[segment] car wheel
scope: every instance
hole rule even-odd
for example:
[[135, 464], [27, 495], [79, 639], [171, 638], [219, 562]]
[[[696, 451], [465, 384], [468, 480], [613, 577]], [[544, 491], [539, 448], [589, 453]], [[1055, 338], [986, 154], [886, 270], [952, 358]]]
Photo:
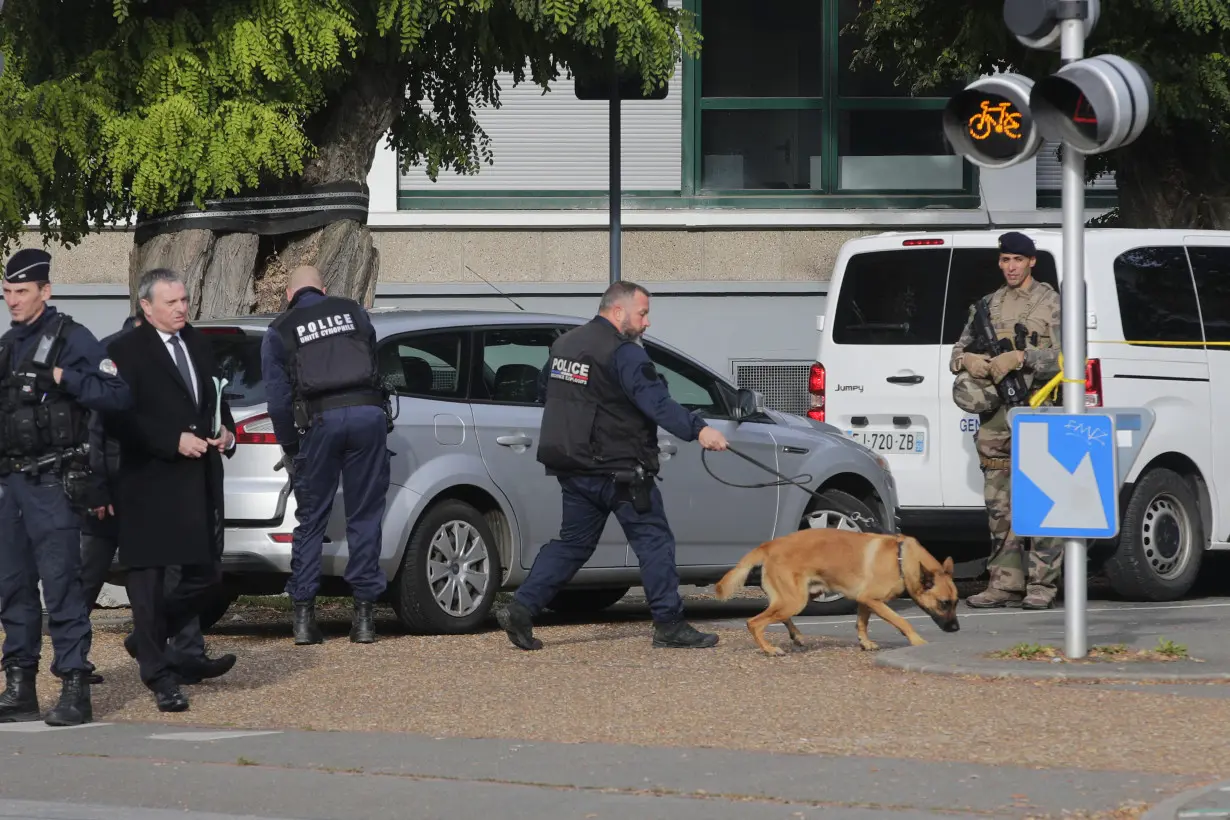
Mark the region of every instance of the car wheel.
[[565, 589], [558, 592], [546, 608], [562, 614], [579, 614], [596, 613], [606, 609], [618, 602], [629, 592], [630, 587], [626, 586], [618, 588]]
[[1189, 482], [1172, 470], [1159, 468], [1150, 471], [1137, 481], [1122, 518], [1118, 547], [1105, 561], [1103, 569], [1114, 590], [1129, 600], [1158, 602], [1178, 599], [1188, 592], [1196, 581], [1205, 548], [1205, 539], [1197, 495]]
[[446, 500], [432, 507], [415, 526], [393, 584], [391, 600], [394, 611], [405, 627], [414, 632], [430, 634], [456, 634], [474, 631], [488, 617], [500, 584], [501, 572], [499, 555], [489, 526], [479, 511], [469, 504], [458, 500]]
[[[830, 489], [820, 493], [805, 515], [801, 527], [828, 528], [859, 532], [879, 530], [880, 526], [876, 514], [867, 504], [855, 497], [842, 491]], [[807, 614], [826, 615], [848, 615], [857, 611], [857, 603], [838, 593], [818, 597], [808, 605]]]

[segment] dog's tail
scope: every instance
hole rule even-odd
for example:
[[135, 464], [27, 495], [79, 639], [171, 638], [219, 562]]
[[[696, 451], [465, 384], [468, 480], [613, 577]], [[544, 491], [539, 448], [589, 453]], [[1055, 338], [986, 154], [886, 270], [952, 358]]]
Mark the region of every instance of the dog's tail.
[[742, 589], [752, 569], [762, 564], [765, 560], [764, 547], [767, 545], [763, 544], [749, 552], [729, 571], [717, 583], [715, 587], [717, 600], [726, 600]]

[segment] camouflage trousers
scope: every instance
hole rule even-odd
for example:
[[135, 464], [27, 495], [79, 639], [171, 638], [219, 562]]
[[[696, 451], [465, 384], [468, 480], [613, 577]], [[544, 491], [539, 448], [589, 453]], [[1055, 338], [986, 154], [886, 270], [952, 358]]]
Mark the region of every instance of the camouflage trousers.
[[[1063, 540], [1054, 538], [1039, 538], [1027, 539], [1012, 535], [1011, 530], [1011, 517], [1010, 470], [985, 469], [984, 494], [988, 515], [992, 547], [987, 566], [990, 577], [989, 588], [1020, 594], [1035, 591], [1052, 598], [1055, 594], [1062, 568]], [[1033, 541], [1027, 559], [1024, 544], [1025, 540]]]

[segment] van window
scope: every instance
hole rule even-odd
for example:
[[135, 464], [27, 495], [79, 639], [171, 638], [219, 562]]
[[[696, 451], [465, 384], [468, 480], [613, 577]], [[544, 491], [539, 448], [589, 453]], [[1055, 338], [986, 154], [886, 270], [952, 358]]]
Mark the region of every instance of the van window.
[[1198, 342], [1203, 341], [1196, 296], [1185, 250], [1181, 247], [1143, 247], [1127, 251], [1116, 258], [1113, 267], [1125, 340], [1131, 343], [1148, 346], [1151, 342], [1164, 341]]
[[[1004, 284], [1004, 278], [998, 266], [999, 252], [997, 248], [959, 248], [954, 250], [948, 282], [941, 344], [952, 345], [957, 342], [968, 318], [970, 309], [977, 300], [995, 291]], [[1039, 251], [1033, 273], [1034, 278], [1049, 285], [1058, 292], [1059, 286], [1054, 259], [1049, 252]]]
[[937, 247], [856, 253], [848, 262], [842, 283], [834, 318], [833, 341], [837, 344], [862, 345], [934, 345], [940, 342], [944, 291], [951, 251]]
[[[1230, 342], [1230, 247], [1189, 247], [1188, 252], [1198, 296], [1206, 341], [1211, 342]], [[1216, 347], [1215, 350], [1226, 350], [1226, 347]]]

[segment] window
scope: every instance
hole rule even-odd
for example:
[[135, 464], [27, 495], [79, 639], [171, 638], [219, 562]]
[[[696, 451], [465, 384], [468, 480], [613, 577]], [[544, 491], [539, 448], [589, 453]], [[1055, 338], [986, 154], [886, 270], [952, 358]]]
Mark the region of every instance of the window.
[[[1205, 337], [1208, 342], [1230, 342], [1230, 247], [1188, 247], [1188, 253], [1199, 299]], [[1215, 346], [1210, 350], [1228, 350], [1223, 346]]]
[[940, 342], [944, 292], [951, 251], [942, 249], [904, 249], [856, 254], [850, 258], [842, 282], [834, 318], [833, 339], [836, 344], [865, 345], [934, 345]]
[[265, 384], [262, 376], [261, 355], [262, 335], [250, 335], [239, 330], [206, 328], [201, 329], [209, 343], [222, 375], [229, 381], [224, 395], [231, 407], [250, 407], [266, 402]]
[[646, 344], [645, 348], [659, 375], [665, 378], [670, 395], [677, 402], [690, 411], [698, 410], [710, 418], [725, 418], [729, 416], [729, 410], [716, 379], [705, 371], [653, 345]]
[[1124, 252], [1114, 261], [1114, 272], [1124, 335], [1129, 343], [1148, 345], [1155, 341], [1203, 341], [1197, 301], [1186, 253], [1182, 247], [1143, 247]]
[[378, 355], [380, 375], [398, 395], [421, 396], [449, 399], [464, 398], [466, 387], [464, 357], [466, 334], [458, 331], [443, 332], [399, 337], [388, 341], [380, 348]]
[[[954, 345], [959, 338], [969, 315], [969, 310], [977, 300], [991, 293], [1004, 284], [1004, 278], [998, 266], [999, 253], [997, 249], [954, 249], [948, 280], [943, 329], [941, 341], [943, 345]], [[1039, 251], [1033, 274], [1034, 278], [1049, 285], [1058, 292], [1059, 288], [1055, 262], [1050, 253]]]
[[815, 194], [885, 192], [972, 192], [972, 176], [963, 159], [952, 151], [943, 134], [941, 116], [948, 96], [963, 84], [930, 92], [933, 96], [917, 99], [893, 84], [893, 77], [870, 66], [849, 67], [860, 41], [858, 32], [839, 33], [856, 20], [861, 0], [691, 0], [705, 42], [699, 63], [696, 167], [693, 171], [701, 193], [738, 193], [776, 191]]
[[559, 336], [558, 329], [528, 328], [519, 327], [481, 331], [482, 347], [481, 375], [476, 381], [471, 397], [477, 401], [487, 401], [504, 404], [540, 404], [538, 396], [539, 376], [548, 359], [550, 346]]

